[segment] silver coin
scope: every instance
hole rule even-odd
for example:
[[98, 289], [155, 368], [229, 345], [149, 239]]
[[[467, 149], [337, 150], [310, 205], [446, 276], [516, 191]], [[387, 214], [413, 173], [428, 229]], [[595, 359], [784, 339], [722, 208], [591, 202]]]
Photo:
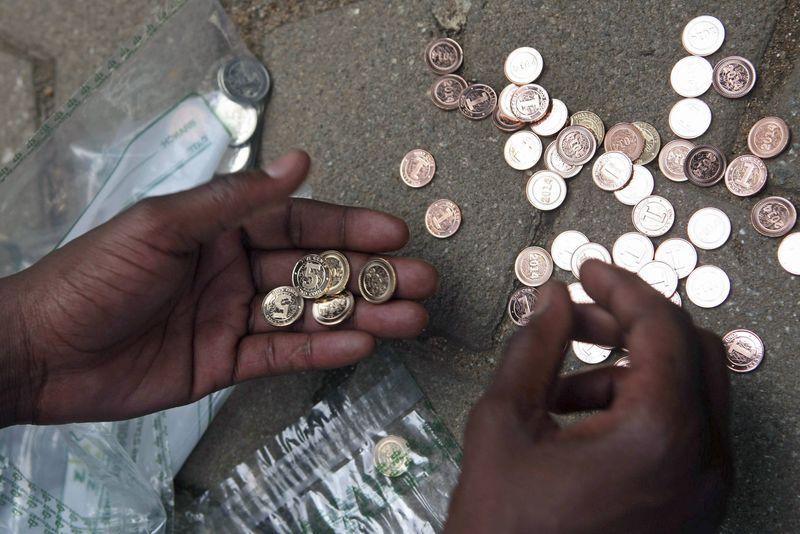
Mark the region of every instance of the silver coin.
[[662, 242], [655, 251], [655, 259], [671, 266], [675, 271], [680, 279], [688, 276], [696, 267], [698, 258], [697, 251], [691, 243], [681, 238], [671, 238]]
[[633, 166], [631, 160], [626, 154], [616, 151], [609, 151], [600, 155], [595, 162], [592, 169], [592, 174], [593, 180], [598, 187], [606, 191], [616, 191], [623, 188], [631, 180], [633, 173]]
[[543, 68], [543, 60], [541, 55], [538, 50], [530, 47], [522, 47], [514, 50], [508, 55], [504, 64], [504, 72], [507, 79], [517, 85], [521, 85], [528, 84], [536, 80], [541, 73]]
[[506, 86], [500, 93], [498, 97], [498, 104], [497, 104], [501, 114], [506, 118], [510, 120], [519, 121], [519, 119], [515, 116], [511, 107], [511, 99], [515, 90], [519, 87], [513, 83]]
[[538, 121], [531, 124], [531, 130], [538, 135], [545, 136], [551, 136], [557, 134], [565, 125], [569, 117], [568, 109], [562, 100], [553, 98], [550, 110], [546, 116]]
[[509, 316], [514, 323], [519, 326], [526, 326], [529, 322], [535, 310], [535, 302], [539, 297], [539, 293], [537, 289], [532, 287], [522, 287], [514, 292], [510, 297], [507, 309]]
[[564, 270], [571, 271], [571, 263], [572, 255], [579, 246], [589, 242], [589, 240], [583, 233], [573, 230], [568, 230], [561, 233], [553, 240], [550, 250], [555, 265]]
[[730, 292], [730, 280], [725, 272], [718, 267], [711, 265], [702, 265], [694, 270], [688, 277], [686, 281], [686, 292], [688, 297], [695, 305], [705, 308], [712, 308], [720, 305], [726, 300]]
[[688, 236], [691, 242], [699, 248], [706, 250], [711, 250], [719, 248], [728, 240], [731, 230], [731, 224], [727, 215], [722, 211], [716, 208], [710, 207], [706, 207], [696, 211], [689, 219], [687, 230]]
[[265, 98], [270, 88], [270, 79], [268, 71], [262, 63], [252, 57], [242, 56], [232, 59], [223, 65], [218, 72], [218, 85], [230, 99], [243, 104], [255, 105]]
[[240, 146], [248, 142], [253, 136], [256, 131], [258, 124], [258, 111], [255, 106], [248, 104], [235, 102], [221, 93], [214, 93], [208, 97], [209, 106], [217, 117], [225, 127], [231, 136], [230, 146], [235, 147]]
[[550, 279], [553, 271], [553, 261], [549, 253], [543, 248], [536, 246], [532, 246], [524, 249], [519, 253], [515, 261], [515, 273], [519, 281], [530, 287], [537, 287], [542, 285]]
[[509, 136], [505, 144], [504, 151], [504, 156], [507, 163], [513, 168], [519, 170], [526, 170], [531, 168], [538, 162], [541, 157], [542, 151], [542, 143], [538, 136], [532, 132], [528, 131], [520, 131]]
[[661, 150], [659, 156], [659, 167], [664, 176], [670, 180], [676, 182], [684, 182], [688, 180], [684, 172], [684, 161], [688, 154], [695, 146], [692, 142], [682, 139], [678, 139], [668, 142]]
[[779, 263], [789, 274], [800, 275], [800, 232], [795, 232], [784, 237], [779, 246], [777, 253]]
[[590, 242], [579, 246], [575, 251], [571, 259], [570, 268], [573, 274], [576, 278], [580, 279], [580, 268], [585, 262], [591, 259], [596, 259], [611, 264], [612, 260], [611, 255], [605, 247], [597, 243]]
[[675, 212], [671, 203], [666, 199], [657, 195], [652, 195], [637, 203], [632, 212], [632, 220], [636, 229], [642, 233], [650, 237], [657, 237], [666, 234], [673, 225], [675, 217]]
[[712, 118], [712, 114], [710, 109], [706, 103], [696, 98], [686, 98], [677, 102], [672, 108], [670, 112], [668, 121], [671, 130], [678, 136], [685, 139], [693, 139], [699, 137], [707, 131], [711, 123]]
[[538, 121], [544, 117], [550, 108], [550, 99], [549, 95], [545, 89], [539, 85], [535, 84], [526, 84], [517, 88], [513, 94], [511, 100], [511, 108], [515, 116], [520, 120], [528, 122]]
[[633, 165], [633, 173], [631, 179], [628, 184], [621, 189], [614, 191], [615, 198], [626, 205], [634, 206], [643, 199], [652, 194], [654, 187], [654, 179], [652, 173], [645, 167], [641, 165]]
[[578, 304], [592, 304], [596, 302], [588, 295], [580, 282], [575, 282], [568, 285], [567, 289], [572, 302]]
[[673, 295], [669, 297], [669, 300], [674, 304], [679, 307], [682, 307], [682, 299], [678, 291], [676, 291]]
[[632, 272], [638, 272], [640, 268], [654, 259], [654, 246], [651, 240], [646, 236], [637, 232], [630, 232], [622, 235], [616, 240], [612, 248], [612, 257], [615, 264], [623, 268]]
[[567, 185], [563, 178], [553, 171], [545, 170], [541, 170], [534, 173], [529, 179], [526, 186], [526, 195], [529, 202], [538, 209], [548, 211], [555, 209], [563, 203], [566, 197], [567, 191]]
[[631, 362], [630, 357], [631, 356], [625, 355], [616, 360], [613, 364], [613, 366], [619, 367], [630, 368], [631, 366]]
[[677, 274], [671, 266], [663, 262], [657, 261], [651, 261], [643, 266], [636, 274], [654, 289], [663, 295], [668, 298], [674, 294], [677, 289], [679, 279]]
[[583, 362], [589, 364], [597, 364], [606, 360], [611, 353], [612, 349], [611, 347], [606, 347], [594, 344], [577, 341], [572, 341], [572, 350], [576, 357]]
[[251, 163], [252, 150], [251, 145], [247, 144], [239, 147], [228, 147], [216, 169], [216, 174], [227, 174], [240, 172], [248, 168]]
[[702, 95], [711, 87], [712, 81], [713, 68], [709, 61], [703, 57], [693, 55], [683, 58], [676, 63], [671, 71], [670, 82], [675, 92], [684, 97], [696, 97]]
[[682, 33], [682, 43], [685, 49], [691, 54], [699, 56], [707, 56], [712, 54], [720, 48], [725, 38], [725, 29], [720, 20], [715, 17], [707, 15], [703, 15], [695, 18], [688, 22]]
[[558, 153], [556, 146], [556, 141], [551, 141], [545, 149], [544, 154], [544, 162], [547, 169], [557, 173], [563, 178], [570, 178], [575, 176], [580, 172], [583, 167], [582, 165], [572, 165], [564, 161]]

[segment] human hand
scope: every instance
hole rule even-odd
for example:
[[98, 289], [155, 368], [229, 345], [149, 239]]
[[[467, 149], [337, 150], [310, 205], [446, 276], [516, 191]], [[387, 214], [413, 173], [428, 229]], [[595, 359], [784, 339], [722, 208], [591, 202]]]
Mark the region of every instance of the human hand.
[[[551, 283], [545, 287], [530, 325], [514, 335], [494, 380], [471, 414], [466, 431], [463, 471], [452, 501], [446, 533], [519, 532], [676, 532], [712, 531], [721, 521], [732, 474], [727, 432], [728, 380], [720, 338], [693, 325], [689, 315], [649, 287], [635, 275], [593, 260], [581, 266], [581, 282], [597, 304], [572, 304], [562, 283]], [[606, 366], [558, 377], [566, 345], [570, 338], [629, 349], [632, 368]], [[564, 413], [587, 410], [599, 410], [576, 424], [560, 428], [549, 414], [550, 410]]]
[[425, 309], [414, 301], [433, 294], [438, 280], [435, 268], [420, 260], [398, 257], [391, 260], [397, 273], [396, 299], [377, 306], [358, 298], [352, 318], [333, 329], [316, 324], [309, 312], [287, 332], [271, 328], [259, 314], [262, 296], [277, 285], [289, 285], [292, 265], [310, 249], [337, 249], [347, 254], [353, 273], [348, 288], [358, 296], [357, 274], [371, 253], [395, 250], [405, 245], [409, 232], [404, 222], [385, 213], [288, 197], [306, 177], [310, 161], [304, 152], [291, 152], [270, 165], [265, 173], [258, 171], [219, 177], [193, 190], [143, 201], [103, 225], [55, 251], [30, 268], [0, 282], [0, 306], [12, 311], [18, 330], [12, 377], [17, 406], [6, 406], [0, 425], [24, 422], [47, 423], [126, 418], [193, 401], [213, 391], [257, 376], [343, 366], [371, 354], [375, 337], [412, 337], [418, 335], [428, 321]]

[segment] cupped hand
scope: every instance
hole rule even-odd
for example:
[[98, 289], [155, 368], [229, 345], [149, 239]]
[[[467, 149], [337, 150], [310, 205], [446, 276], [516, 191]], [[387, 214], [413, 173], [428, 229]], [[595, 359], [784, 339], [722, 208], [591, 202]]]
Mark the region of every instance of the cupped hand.
[[[695, 326], [687, 314], [630, 273], [595, 261], [581, 267], [581, 282], [596, 304], [572, 304], [562, 283], [551, 283], [545, 287], [531, 324], [513, 337], [496, 377], [472, 413], [467, 426], [462, 477], [452, 500], [447, 532], [491, 533], [510, 532], [712, 532], [721, 520], [731, 478], [727, 425], [728, 381], [720, 338]], [[558, 376], [567, 343], [572, 339], [629, 349], [632, 368], [605, 366], [562, 377]], [[550, 415], [551, 411], [565, 413], [590, 410], [597, 411], [577, 423], [561, 428]]]
[[395, 299], [377, 306], [358, 298], [352, 318], [333, 329], [316, 324], [309, 313], [289, 330], [270, 328], [259, 314], [262, 297], [277, 285], [289, 285], [293, 264], [310, 250], [338, 249], [347, 255], [353, 269], [349, 289], [358, 296], [357, 273], [370, 254], [400, 249], [409, 238], [406, 223], [386, 213], [288, 197], [303, 181], [310, 165], [307, 154], [293, 151], [274, 162], [265, 170], [218, 177], [193, 190], [143, 201], [103, 225], [50, 254], [29, 269], [2, 281], [4, 295], [12, 295], [25, 354], [18, 355], [16, 376], [25, 377], [13, 414], [4, 421], [45, 423], [126, 418], [193, 401], [213, 391], [241, 381], [265, 375], [342, 366], [371, 354], [375, 337], [414, 337], [427, 323], [426, 310], [416, 301], [434, 293], [438, 279], [434, 268], [420, 259], [392, 258], [398, 276]]

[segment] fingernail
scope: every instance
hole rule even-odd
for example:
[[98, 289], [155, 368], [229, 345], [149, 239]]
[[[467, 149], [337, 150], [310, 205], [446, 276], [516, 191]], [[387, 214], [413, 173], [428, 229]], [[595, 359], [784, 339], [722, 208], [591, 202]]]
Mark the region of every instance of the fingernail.
[[272, 161], [266, 166], [265, 171], [272, 179], [282, 179], [290, 175], [291, 172], [297, 164], [297, 154], [293, 151], [287, 153]]

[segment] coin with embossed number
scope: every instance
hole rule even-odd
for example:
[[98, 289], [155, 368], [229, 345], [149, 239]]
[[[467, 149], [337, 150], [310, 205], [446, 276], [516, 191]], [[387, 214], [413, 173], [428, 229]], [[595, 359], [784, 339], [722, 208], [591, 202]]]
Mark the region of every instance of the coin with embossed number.
[[446, 199], [440, 199], [433, 202], [428, 208], [426, 212], [425, 221], [426, 227], [431, 235], [438, 238], [446, 238], [451, 236], [459, 229], [461, 222], [461, 213], [460, 209], [453, 201]]
[[355, 301], [352, 293], [348, 289], [336, 294], [323, 296], [315, 300], [312, 306], [312, 314], [314, 318], [319, 324], [329, 326], [337, 325], [349, 318], [353, 314], [355, 307]]
[[637, 272], [645, 265], [653, 260], [654, 256], [654, 246], [651, 240], [646, 236], [638, 232], [629, 232], [620, 236], [615, 242], [612, 248], [612, 256], [614, 264], [632, 272]]
[[694, 270], [688, 277], [686, 281], [686, 291], [689, 298], [695, 305], [705, 308], [712, 308], [720, 305], [726, 300], [730, 292], [730, 280], [725, 272], [718, 267], [711, 265], [702, 265]]
[[340, 252], [333, 250], [323, 252], [319, 254], [325, 261], [327, 265], [329, 273], [329, 278], [328, 287], [326, 290], [326, 295], [334, 295], [343, 291], [347, 286], [350, 276], [350, 265], [345, 255]]
[[223, 65], [218, 72], [218, 84], [228, 97], [237, 102], [243, 104], [255, 105], [265, 98], [270, 88], [270, 79], [268, 71], [263, 64], [254, 58], [247, 56], [241, 56], [232, 59]]
[[460, 67], [463, 61], [463, 52], [460, 45], [452, 39], [448, 38], [439, 38], [430, 42], [425, 51], [425, 60], [427, 64], [435, 73], [440, 75], [452, 73]]
[[329, 270], [326, 261], [319, 254], [309, 254], [300, 259], [295, 265], [292, 272], [292, 284], [300, 293], [305, 298], [318, 298], [324, 295], [328, 287], [330, 276]]
[[511, 100], [511, 108], [515, 116], [519, 119], [528, 122], [532, 122], [540, 120], [546, 115], [550, 108], [550, 98], [546, 90], [542, 87], [536, 84], [526, 84], [514, 91]]
[[561, 205], [564, 201], [567, 193], [567, 186], [563, 178], [553, 171], [546, 170], [542, 170], [534, 173], [529, 179], [526, 185], [526, 195], [529, 202], [538, 209], [548, 211], [555, 209]]
[[668, 232], [674, 223], [675, 213], [673, 206], [667, 199], [657, 195], [651, 195], [640, 201], [634, 208], [632, 212], [632, 221], [637, 230], [650, 237], [657, 237], [663, 235]]
[[372, 303], [382, 303], [390, 299], [395, 292], [397, 280], [395, 271], [390, 262], [382, 258], [372, 258], [363, 266], [359, 274], [358, 281], [359, 292], [364, 299]]
[[576, 357], [583, 362], [589, 364], [597, 364], [606, 360], [611, 353], [612, 348], [594, 344], [576, 341], [572, 341], [572, 350]]
[[488, 85], [476, 83], [469, 86], [462, 92], [459, 98], [459, 109], [466, 118], [473, 120], [481, 120], [491, 115], [495, 108], [497, 103], [497, 96], [494, 90]]
[[582, 245], [577, 248], [573, 254], [571, 260], [571, 271], [576, 278], [580, 279], [580, 268], [585, 262], [591, 259], [599, 260], [605, 263], [611, 264], [612, 260], [611, 255], [605, 247], [597, 243], [590, 242]]
[[756, 81], [756, 72], [752, 63], [743, 57], [737, 56], [731, 56], [721, 60], [714, 66], [713, 73], [712, 84], [715, 90], [721, 95], [728, 98], [741, 98], [750, 92], [754, 86]]
[[622, 152], [632, 161], [636, 160], [641, 156], [644, 149], [644, 138], [640, 130], [630, 123], [621, 122], [614, 125], [606, 132], [604, 143], [604, 147], [607, 152], [613, 151]]
[[735, 329], [725, 334], [722, 339], [723, 345], [726, 352], [727, 362], [727, 367], [732, 371], [741, 373], [752, 371], [762, 362], [764, 355], [764, 344], [760, 337], [750, 330], [746, 329]]
[[756, 156], [745, 154], [734, 158], [727, 167], [725, 174], [725, 184], [729, 191], [738, 196], [746, 197], [754, 195], [760, 191], [765, 185], [767, 181], [768, 171], [764, 162]]
[[526, 130], [516, 132], [507, 138], [504, 148], [504, 157], [509, 166], [518, 170], [526, 170], [531, 168], [538, 162], [541, 157], [542, 151], [542, 144], [540, 138], [534, 133]]
[[430, 89], [430, 96], [434, 104], [438, 107], [444, 110], [453, 110], [458, 108], [460, 95], [468, 84], [462, 77], [454, 74], [447, 74], [437, 78], [433, 83]]
[[661, 150], [659, 156], [659, 167], [662, 173], [670, 180], [676, 182], [684, 182], [688, 180], [683, 169], [683, 164], [687, 155], [695, 146], [692, 142], [682, 139], [678, 139], [668, 142]]
[[681, 59], [674, 66], [671, 72], [670, 82], [675, 92], [684, 97], [697, 97], [702, 95], [711, 87], [713, 68], [708, 60], [700, 56], [692, 55]]
[[586, 110], [575, 112], [570, 118], [570, 126], [582, 126], [588, 129], [593, 134], [598, 145], [603, 142], [605, 134], [605, 128], [604, 124], [598, 115], [593, 112]]
[[532, 246], [524, 249], [519, 253], [515, 261], [515, 273], [519, 281], [528, 286], [533, 287], [537, 287], [542, 285], [550, 279], [553, 271], [553, 261], [549, 253], [543, 248], [536, 246]]
[[590, 161], [594, 155], [597, 145], [595, 136], [590, 130], [583, 126], [577, 125], [572, 125], [563, 129], [556, 138], [556, 148], [563, 161], [572, 165], [582, 165]]
[[712, 54], [718, 50], [724, 41], [725, 35], [725, 29], [721, 22], [715, 17], [707, 15], [703, 15], [690, 20], [685, 27], [682, 34], [682, 43], [685, 49], [691, 54], [701, 56], [707, 56]]
[[788, 272], [795, 275], [800, 275], [800, 232], [794, 232], [783, 238], [778, 248], [777, 254], [780, 265]]
[[778, 117], [764, 117], [756, 122], [751, 129], [748, 135], [748, 147], [753, 154], [761, 158], [771, 158], [776, 156], [786, 148], [789, 142], [790, 134], [788, 126], [784, 120]]
[[406, 154], [401, 161], [400, 168], [400, 176], [404, 183], [410, 187], [417, 188], [427, 185], [432, 179], [435, 173], [436, 167], [435, 161], [433, 157], [428, 151], [421, 149], [413, 149]]
[[661, 145], [661, 138], [656, 128], [648, 123], [640, 121], [635, 121], [632, 123], [640, 132], [644, 139], [645, 143], [643, 151], [639, 158], [632, 162], [636, 165], [645, 165], [653, 161], [658, 156]]
[[731, 230], [731, 224], [727, 215], [722, 211], [717, 208], [711, 207], [706, 207], [698, 210], [690, 217], [687, 228], [687, 233], [690, 240], [696, 247], [706, 250], [712, 250], [720, 247], [728, 240]]
[[300, 293], [296, 288], [287, 286], [279, 286], [270, 291], [263, 299], [261, 309], [265, 320], [271, 325], [277, 327], [283, 327], [291, 325], [302, 316], [304, 308], [304, 300]]
[[523, 287], [515, 291], [510, 297], [507, 310], [510, 318], [517, 326], [525, 326], [529, 323], [531, 315], [534, 313], [536, 300], [538, 299], [539, 293], [537, 289], [532, 287]]
[[698, 137], [705, 133], [711, 124], [712, 114], [708, 105], [703, 101], [696, 98], [684, 98], [676, 103], [670, 110], [668, 121], [671, 130], [678, 136], [685, 139], [693, 139]]
[[532, 131], [538, 135], [545, 136], [551, 136], [557, 134], [564, 126], [569, 116], [567, 107], [561, 100], [553, 98], [551, 105], [551, 109], [545, 117], [533, 123], [531, 126]]
[[507, 79], [517, 85], [529, 84], [536, 80], [541, 73], [543, 68], [543, 60], [541, 55], [538, 50], [530, 47], [522, 47], [514, 50], [508, 55], [504, 65], [504, 72]]
[[571, 259], [574, 251], [580, 246], [590, 241], [583, 233], [573, 230], [568, 230], [561, 233], [553, 240], [550, 250], [554, 263], [561, 269], [569, 271], [571, 268]]
[[621, 189], [614, 191], [615, 198], [626, 205], [633, 206], [646, 197], [652, 194], [654, 186], [654, 179], [651, 172], [645, 167], [641, 165], [633, 165], [633, 173], [630, 181]]
[[751, 212], [751, 222], [755, 229], [761, 234], [768, 237], [780, 237], [785, 235], [792, 229], [796, 222], [797, 214], [794, 205], [786, 198], [775, 196], [771, 196], [758, 201], [754, 206]]
[[651, 261], [640, 268], [637, 272], [638, 276], [654, 289], [659, 292], [667, 298], [671, 297], [677, 289], [679, 280], [678, 275], [671, 266], [663, 262], [657, 261]]
[[671, 266], [675, 271], [679, 278], [685, 278], [695, 269], [698, 258], [697, 252], [691, 243], [681, 238], [671, 238], [662, 242], [655, 251], [655, 259]]
[[631, 160], [625, 153], [617, 151], [610, 151], [602, 154], [598, 157], [593, 166], [592, 173], [592, 177], [595, 184], [601, 189], [608, 191], [616, 191], [625, 187], [631, 179], [633, 174], [633, 166]]
[[390, 477], [397, 477], [406, 473], [411, 463], [411, 459], [410, 450], [407, 441], [403, 438], [392, 434], [381, 439], [375, 446], [373, 452], [373, 462], [376, 470], [385, 476]]
[[549, 143], [544, 152], [544, 162], [547, 169], [557, 173], [563, 178], [570, 178], [576, 176], [580, 172], [583, 167], [582, 165], [572, 165], [564, 161], [558, 153], [555, 140]]
[[714, 185], [720, 181], [724, 177], [726, 166], [726, 160], [723, 154], [716, 147], [709, 145], [698, 145], [691, 150], [687, 155], [684, 161], [684, 174], [692, 183], [701, 187], [709, 187]]

